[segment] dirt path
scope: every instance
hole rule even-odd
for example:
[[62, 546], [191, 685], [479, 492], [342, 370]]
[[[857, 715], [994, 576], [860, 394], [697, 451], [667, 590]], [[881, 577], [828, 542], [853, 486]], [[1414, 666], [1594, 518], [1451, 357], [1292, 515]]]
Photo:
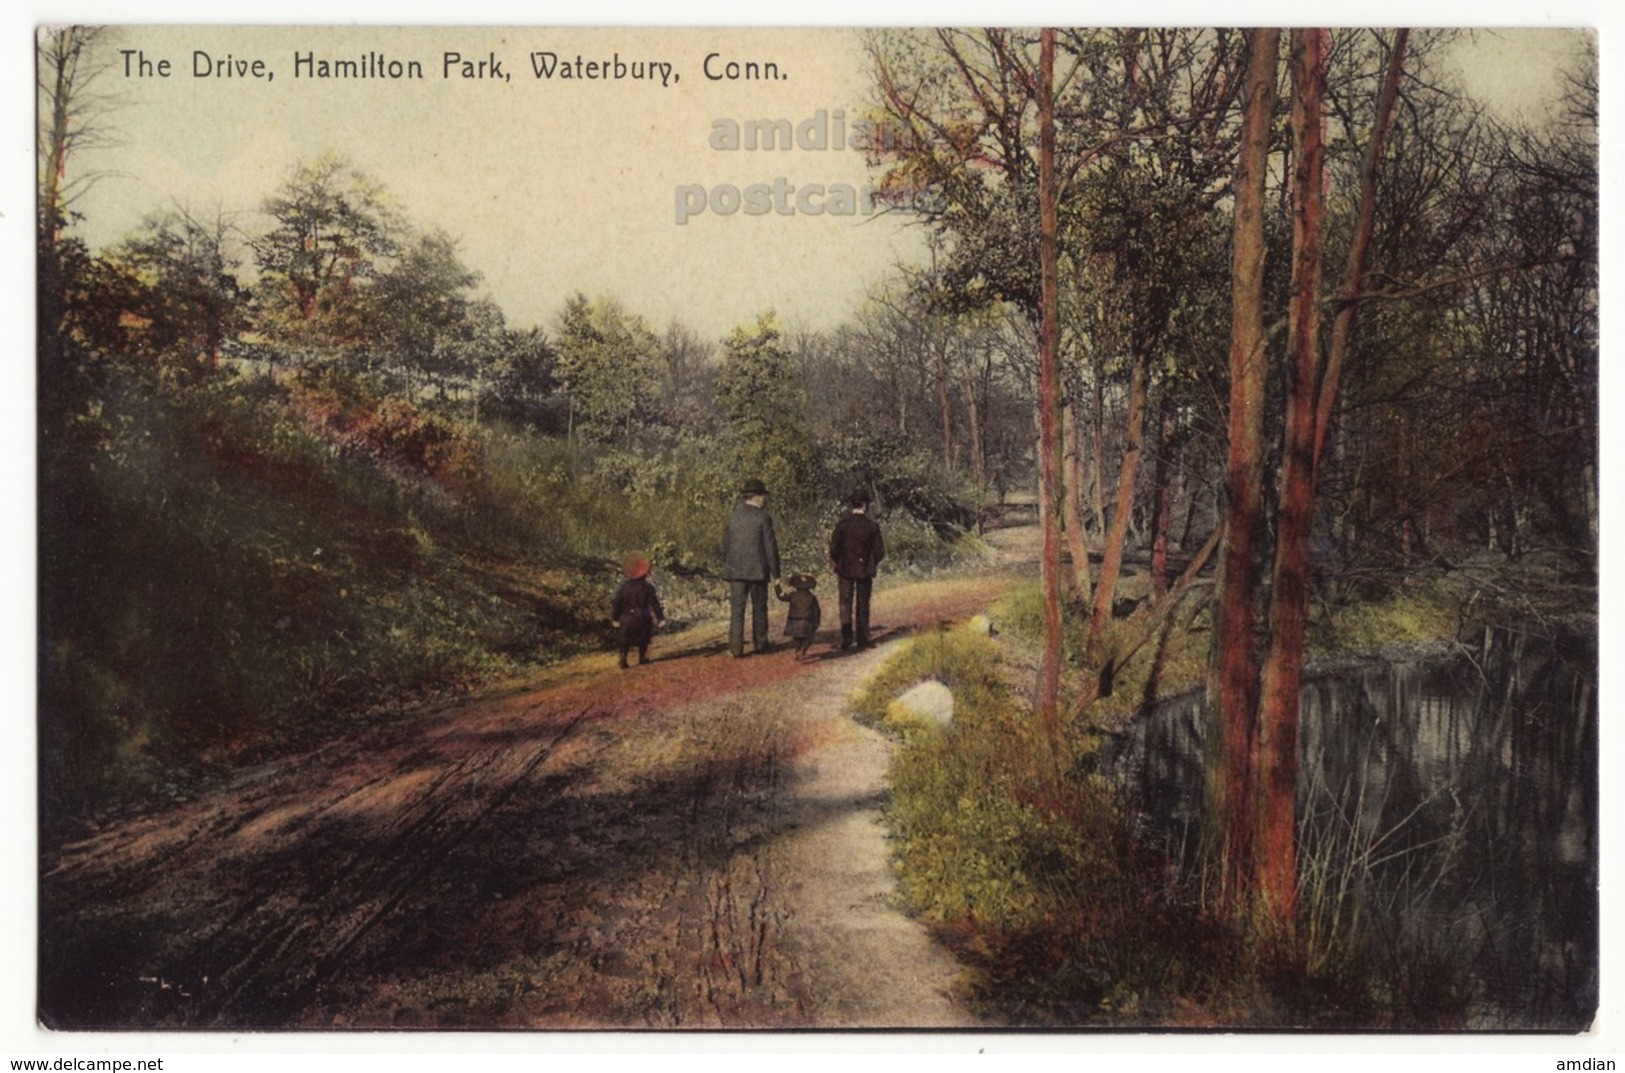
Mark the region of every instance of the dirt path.
[[60, 1028], [212, 1027], [639, 1028], [970, 1027], [951, 997], [956, 966], [895, 904], [881, 811], [889, 742], [850, 719], [847, 700], [902, 637], [983, 610], [1007, 584], [991, 576], [926, 582], [884, 590], [875, 600], [880, 644], [874, 651], [797, 663], [788, 650], [733, 661], [716, 625], [658, 641], [653, 665], [619, 672], [608, 654], [574, 661], [500, 695], [390, 723], [303, 756], [242, 773], [233, 785], [166, 812], [116, 824], [41, 861], [41, 1014]]

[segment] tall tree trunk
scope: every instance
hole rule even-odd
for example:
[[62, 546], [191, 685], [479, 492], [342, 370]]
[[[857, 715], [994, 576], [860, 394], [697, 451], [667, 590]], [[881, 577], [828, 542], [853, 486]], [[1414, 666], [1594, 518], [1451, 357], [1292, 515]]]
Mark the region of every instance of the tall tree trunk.
[[980, 532], [987, 483], [986, 474], [984, 437], [981, 420], [981, 412], [974, 371], [967, 365], [965, 377], [965, 393], [967, 404], [972, 471], [976, 495], [977, 528]]
[[1237, 909], [1248, 896], [1251, 861], [1251, 774], [1256, 698], [1255, 618], [1259, 584], [1258, 545], [1263, 513], [1264, 421], [1266, 366], [1264, 318], [1265, 239], [1263, 221], [1270, 138], [1275, 107], [1280, 31], [1269, 28], [1249, 32], [1249, 56], [1244, 95], [1243, 135], [1236, 166], [1232, 256], [1232, 324], [1229, 363], [1230, 386], [1225, 515], [1215, 659], [1217, 733], [1211, 733], [1208, 772], [1209, 827], [1206, 834], [1211, 859], [1221, 863], [1222, 895]]
[[1104, 372], [1101, 359], [1097, 356], [1093, 373], [1093, 417], [1091, 433], [1091, 503], [1095, 532], [1103, 536], [1106, 530], [1104, 496], [1105, 450], [1104, 440], [1105, 418], [1105, 405]]
[[1071, 568], [1069, 580], [1075, 601], [1086, 602], [1090, 594], [1090, 580], [1088, 550], [1084, 534], [1083, 505], [1085, 474], [1083, 459], [1082, 430], [1079, 423], [1077, 403], [1074, 394], [1070, 392], [1063, 411], [1065, 439], [1065, 524]]
[[951, 395], [948, 374], [947, 352], [949, 343], [944, 339], [939, 341], [936, 350], [935, 370], [941, 425], [944, 469], [953, 472], [955, 462]]
[[1320, 363], [1320, 302], [1324, 184], [1324, 99], [1326, 75], [1326, 31], [1299, 28], [1291, 33], [1292, 123], [1295, 160], [1293, 175], [1293, 267], [1288, 332], [1290, 372], [1275, 555], [1270, 598], [1270, 645], [1261, 683], [1256, 774], [1259, 798], [1254, 853], [1261, 921], [1287, 943], [1294, 939], [1297, 910], [1296, 794], [1298, 726], [1303, 656], [1310, 592], [1309, 538], [1313, 517], [1316, 392]]
[[1110, 618], [1115, 586], [1121, 568], [1134, 502], [1134, 496], [1143, 447], [1149, 355], [1141, 351], [1133, 356], [1124, 452], [1120, 467], [1115, 504], [1102, 555], [1102, 562], [1095, 590], [1086, 651], [1094, 652]]
[[1168, 583], [1168, 563], [1169, 537], [1172, 520], [1171, 457], [1174, 437], [1174, 425], [1169, 398], [1165, 392], [1159, 411], [1159, 439], [1153, 479], [1152, 557], [1151, 572], [1154, 593], [1159, 596], [1166, 592]]
[[[50, 114], [48, 129], [42, 133], [48, 148], [40, 165], [36, 214], [37, 312], [39, 324], [37, 362], [45, 393], [51, 395], [63, 355], [63, 334], [68, 302], [61, 255], [62, 228], [68, 211], [64, 187], [75, 129], [82, 135], [88, 119], [83, 109], [80, 63], [90, 42], [102, 31], [78, 26], [66, 26], [56, 30], [42, 30], [36, 45], [36, 75], [39, 87], [49, 94]], [[49, 435], [55, 430], [43, 427], [42, 434]]]
[[1047, 27], [1041, 31], [1040, 64], [1036, 94], [1038, 109], [1041, 303], [1039, 333], [1039, 382], [1041, 425], [1041, 494], [1047, 506], [1043, 530], [1043, 577], [1045, 612], [1045, 644], [1039, 678], [1038, 705], [1041, 721], [1052, 748], [1059, 745], [1059, 685], [1063, 653], [1062, 636], [1059, 528], [1063, 490], [1059, 366], [1058, 233], [1053, 78], [1055, 54], [1055, 30]]
[[61, 187], [66, 174], [68, 121], [68, 85], [71, 80], [71, 69], [61, 66], [56, 70], [52, 98], [52, 116], [49, 137], [50, 148], [47, 163], [43, 171], [40, 198], [39, 224], [47, 230], [46, 238], [48, 246], [54, 249], [60, 242], [60, 227], [62, 220]]
[[1314, 473], [1318, 476], [1344, 361], [1367, 265], [1374, 224], [1378, 174], [1395, 111], [1409, 33], [1408, 29], [1399, 29], [1396, 33], [1379, 96], [1374, 124], [1361, 169], [1358, 215], [1346, 263], [1339, 305], [1334, 316], [1324, 377], [1320, 386], [1316, 412], [1314, 444]]

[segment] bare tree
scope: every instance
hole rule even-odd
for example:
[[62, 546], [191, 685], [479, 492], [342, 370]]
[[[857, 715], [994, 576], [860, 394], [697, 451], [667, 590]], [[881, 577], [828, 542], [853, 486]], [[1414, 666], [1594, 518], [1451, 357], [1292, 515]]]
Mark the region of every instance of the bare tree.
[[40, 170], [38, 191], [42, 220], [56, 214], [58, 227], [75, 201], [106, 173], [95, 171], [70, 173], [69, 160], [85, 151], [116, 145], [116, 133], [108, 119], [120, 103], [117, 96], [101, 92], [100, 83], [115, 63], [107, 47], [111, 31], [105, 27], [70, 26], [41, 28], [38, 33], [36, 74], [38, 98], [37, 150]]
[[114, 132], [108, 118], [118, 103], [115, 97], [102, 93], [97, 85], [112, 64], [105, 48], [108, 31], [101, 27], [70, 26], [40, 28], [36, 43], [38, 198], [37, 205], [39, 356], [47, 376], [54, 376], [62, 353], [63, 321], [67, 310], [66, 277], [72, 274], [66, 262], [81, 259], [82, 249], [64, 258], [61, 235], [72, 211], [71, 207], [103, 174], [95, 171], [71, 172], [69, 162], [83, 151], [114, 144]]

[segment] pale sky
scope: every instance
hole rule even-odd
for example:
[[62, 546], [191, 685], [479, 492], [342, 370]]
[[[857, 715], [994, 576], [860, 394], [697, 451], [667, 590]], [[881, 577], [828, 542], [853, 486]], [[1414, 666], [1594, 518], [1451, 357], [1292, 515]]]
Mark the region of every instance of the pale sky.
[[[856, 306], [870, 283], [918, 246], [918, 233], [881, 214], [809, 214], [835, 206], [833, 184], [858, 192], [872, 180], [861, 153], [847, 147], [722, 151], [712, 147], [713, 121], [782, 120], [833, 146], [860, 116], [866, 87], [857, 32], [845, 30], [750, 31], [646, 29], [128, 28], [118, 30], [133, 76], [120, 67], [105, 81], [130, 97], [115, 119], [127, 145], [98, 159], [86, 153], [75, 165], [110, 172], [78, 206], [87, 218], [81, 233], [95, 246], [122, 237], [150, 210], [176, 200], [204, 212], [255, 209], [294, 165], [333, 148], [386, 185], [416, 225], [441, 227], [459, 240], [465, 261], [515, 325], [550, 323], [570, 292], [613, 296], [660, 328], [675, 315], [712, 338], [772, 307], [789, 323], [830, 326]], [[356, 60], [371, 53], [421, 64], [423, 79], [318, 80], [296, 76], [295, 56]], [[536, 78], [530, 56], [549, 51], [566, 63], [621, 60], [628, 76], [648, 60], [672, 66], [647, 80]], [[270, 79], [193, 76], [199, 53], [210, 61], [264, 59]], [[778, 64], [779, 81], [707, 79], [706, 56], [714, 73], [726, 74], [728, 61]], [[751, 216], [729, 198], [759, 182], [773, 189], [770, 212]], [[444, 78], [448, 52], [490, 67], [493, 54], [505, 79], [464, 78], [458, 61]], [[171, 62], [169, 78], [156, 74], [159, 59]], [[155, 72], [140, 77], [143, 57]]]
[[[862, 115], [868, 88], [859, 32], [845, 29], [541, 28], [148, 26], [121, 26], [117, 48], [128, 53], [100, 85], [128, 102], [112, 119], [126, 144], [112, 153], [80, 155], [71, 168], [109, 172], [77, 206], [87, 217], [81, 232], [94, 247], [124, 237], [147, 212], [179, 202], [202, 214], [254, 211], [297, 163], [334, 149], [386, 185], [415, 225], [447, 230], [513, 326], [550, 325], [569, 293], [612, 296], [659, 328], [675, 317], [712, 339], [772, 308], [789, 324], [824, 329], [842, 321], [895, 263], [918, 259], [922, 233], [896, 216], [805, 212], [830, 205], [833, 184], [861, 192], [875, 176], [855, 149], [719, 150], [711, 145], [715, 121], [809, 123], [834, 146]], [[1556, 56], [1572, 42], [1570, 34], [1479, 33], [1469, 49], [1474, 90], [1506, 100], [1549, 94]], [[422, 79], [312, 79], [295, 65], [301, 55], [321, 60], [417, 62]], [[577, 73], [594, 61], [623, 64], [626, 78], [537, 78], [532, 57], [546, 52]], [[728, 80], [728, 61], [777, 65], [777, 80]], [[755, 183], [773, 189], [771, 211], [752, 216], [734, 203]], [[464, 61], [491, 66], [503, 77], [464, 77]], [[245, 77], [239, 65], [259, 60], [270, 78]]]

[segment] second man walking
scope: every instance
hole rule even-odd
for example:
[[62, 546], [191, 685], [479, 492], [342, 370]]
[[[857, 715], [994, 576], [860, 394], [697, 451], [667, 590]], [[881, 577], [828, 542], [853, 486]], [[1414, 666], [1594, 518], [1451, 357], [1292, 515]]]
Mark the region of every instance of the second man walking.
[[872, 584], [884, 552], [881, 528], [867, 513], [870, 501], [866, 493], [858, 492], [848, 498], [848, 512], [835, 526], [830, 539], [829, 556], [832, 569], [837, 576], [842, 650], [870, 646], [870, 607]]

